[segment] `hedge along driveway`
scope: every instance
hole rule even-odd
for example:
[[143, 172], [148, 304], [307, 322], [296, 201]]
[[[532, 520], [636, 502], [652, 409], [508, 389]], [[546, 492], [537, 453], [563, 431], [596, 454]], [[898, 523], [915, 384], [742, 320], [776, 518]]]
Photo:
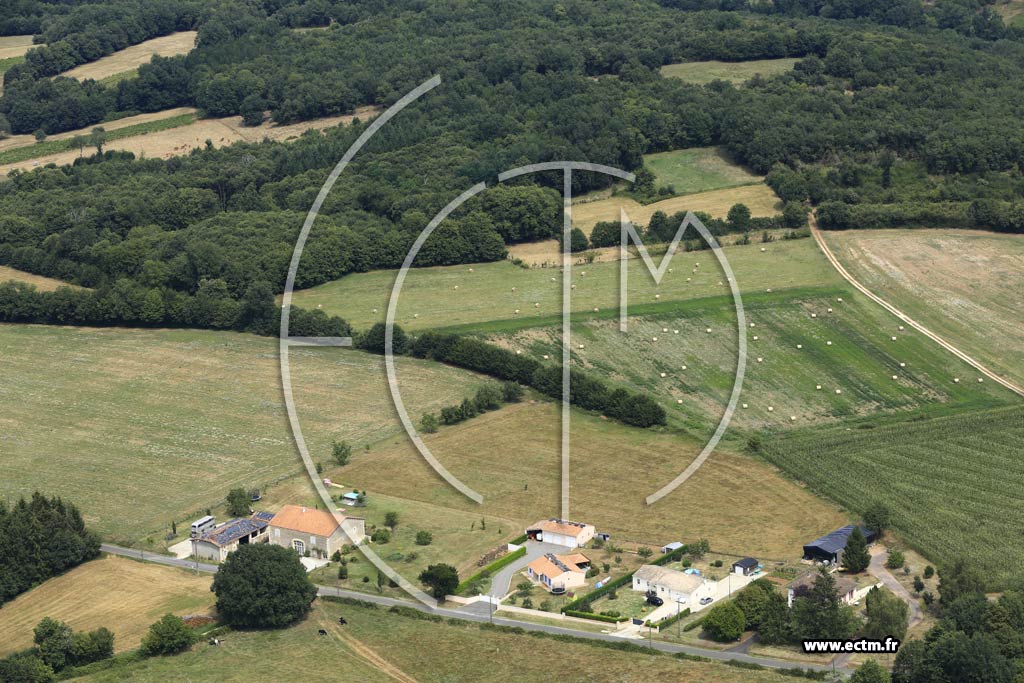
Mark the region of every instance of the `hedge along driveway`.
[[500, 599], [505, 597], [509, 593], [513, 578], [530, 563], [547, 553], [564, 554], [570, 550], [565, 547], [553, 544], [531, 541], [527, 541], [525, 545], [526, 553], [519, 559], [502, 568], [493, 576], [488, 596]]

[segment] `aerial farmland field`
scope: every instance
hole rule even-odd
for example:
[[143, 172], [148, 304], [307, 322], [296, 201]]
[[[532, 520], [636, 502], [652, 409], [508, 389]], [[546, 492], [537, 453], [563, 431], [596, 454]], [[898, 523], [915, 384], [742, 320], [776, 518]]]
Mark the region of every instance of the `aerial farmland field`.
[[728, 159], [724, 150], [720, 148], [692, 148], [644, 155], [644, 165], [655, 173], [655, 183], [658, 187], [671, 186], [677, 194], [689, 194], [759, 183], [763, 181], [762, 177], [752, 173]]
[[662, 76], [679, 79], [698, 84], [705, 84], [717, 80], [724, 80], [736, 84], [740, 84], [758, 75], [766, 77], [790, 71], [798, 60], [790, 58], [758, 60], [735, 62], [707, 61], [672, 64], [661, 67]]
[[[300, 471], [299, 460], [289, 432], [280, 385], [276, 339], [220, 332], [68, 328], [7, 325], [0, 327], [0, 364], [5, 380], [0, 391], [0, 420], [5, 466], [0, 495], [9, 503], [38, 489], [76, 501], [89, 525], [111, 540], [128, 543], [160, 541], [170, 524], [219, 505], [229, 488], [260, 486]], [[347, 440], [358, 448], [401, 430], [393, 411], [378, 356], [336, 349], [292, 350], [292, 372], [298, 403], [314, 457], [329, 459], [332, 440]], [[403, 359], [399, 364], [404, 397], [414, 414], [461, 400], [487, 380], [435, 364]], [[41, 366], [36, 360], [44, 352], [51, 361]]]
[[823, 235], [833, 252], [851, 274], [872, 291], [993, 370], [1019, 384], [1024, 383], [1024, 302], [1017, 293], [1024, 291], [1024, 237], [974, 231], [928, 229], [924, 230], [855, 230], [838, 232], [826, 231]]
[[154, 54], [164, 57], [186, 54], [194, 48], [197, 34], [195, 31], [182, 31], [142, 42], [94, 61], [80, 65], [60, 75], [83, 80], [89, 79], [100, 80], [126, 73], [132, 73], [141, 65], [149, 63]]

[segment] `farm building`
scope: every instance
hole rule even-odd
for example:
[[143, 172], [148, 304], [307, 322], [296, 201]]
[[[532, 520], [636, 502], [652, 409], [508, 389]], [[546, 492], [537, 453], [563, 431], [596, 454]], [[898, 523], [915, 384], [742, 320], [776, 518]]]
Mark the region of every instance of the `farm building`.
[[747, 557], [739, 560], [733, 563], [731, 571], [734, 574], [748, 576], [757, 573], [759, 569], [759, 563], [755, 558]]
[[715, 590], [716, 585], [695, 574], [689, 574], [679, 571], [655, 565], [643, 565], [634, 573], [632, 586], [633, 590], [656, 595], [667, 602], [676, 602], [684, 605], [695, 604], [704, 597], [712, 597]]
[[537, 523], [526, 529], [528, 539], [572, 548], [581, 547], [594, 538], [596, 530], [593, 525], [551, 518]]
[[[794, 599], [808, 593], [814, 586], [820, 574], [816, 570], [804, 574], [791, 582], [787, 587], [787, 606], [792, 607]], [[837, 592], [841, 601], [845, 604], [850, 605], [856, 600], [855, 593], [857, 589], [857, 582], [847, 577], [837, 576], [836, 581]]]
[[553, 594], [564, 594], [567, 589], [584, 586], [586, 578], [586, 573], [590, 566], [590, 560], [584, 554], [558, 555], [548, 553], [530, 563], [527, 567], [527, 576], [533, 581], [539, 583], [547, 590]]
[[[839, 564], [848, 539], [854, 530], [854, 525], [847, 525], [803, 546], [804, 559], [835, 564]], [[876, 532], [861, 526], [861, 530], [870, 545], [878, 538]]]
[[294, 505], [286, 505], [269, 521], [270, 535], [270, 542], [280, 546], [292, 548], [302, 555], [329, 557], [346, 544], [357, 544], [365, 540], [365, 523], [363, 518], [347, 516], [339, 512], [333, 513], [327, 511]]
[[264, 543], [268, 541], [267, 529], [273, 514], [265, 512], [258, 512], [247, 518], [238, 518], [204, 531], [196, 538], [192, 538], [192, 555], [197, 558], [221, 562], [225, 560], [228, 554], [237, 549], [239, 545], [254, 543]]
[[685, 545], [681, 542], [673, 542], [659, 548], [662, 554], [667, 554], [683, 547]]
[[342, 504], [349, 506], [356, 506], [360, 507], [365, 506], [365, 501], [359, 492], [352, 491], [342, 495], [341, 500]]

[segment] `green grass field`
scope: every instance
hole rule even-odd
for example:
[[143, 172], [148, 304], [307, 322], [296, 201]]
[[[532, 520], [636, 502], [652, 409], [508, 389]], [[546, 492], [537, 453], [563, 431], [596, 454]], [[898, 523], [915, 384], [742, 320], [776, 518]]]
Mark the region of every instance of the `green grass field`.
[[928, 229], [924, 230], [855, 230], [823, 233], [830, 248], [848, 271], [867, 288], [1004, 377], [1024, 386], [1024, 308], [1019, 297], [1008, 293], [1024, 291], [1024, 240], [1021, 236], [977, 231]]
[[[280, 380], [276, 340], [229, 332], [66, 328], [0, 325], [0, 353], [4, 379], [0, 393], [0, 432], [3, 445], [4, 475], [0, 480], [0, 496], [9, 502], [38, 490], [71, 499], [80, 507], [88, 523], [110, 541], [144, 544], [147, 536], [159, 544], [172, 519], [180, 524], [207, 507], [216, 507], [232, 486], [257, 486], [299, 471], [299, 459], [288, 428]], [[332, 439], [348, 440], [358, 449], [402, 430], [388, 395], [381, 358], [344, 349], [294, 349], [292, 355], [293, 384], [302, 425], [313, 456], [328, 461]], [[400, 384], [412, 415], [461, 400], [486, 380], [458, 370], [410, 359], [399, 359]]]
[[667, 65], [661, 68], [662, 76], [676, 78], [702, 85], [717, 80], [724, 80], [737, 84], [742, 83], [758, 75], [767, 77], [791, 70], [798, 59], [784, 58], [782, 59], [756, 60], [739, 62], [706, 61], [700, 62], [691, 62]]
[[[27, 160], [79, 149], [72, 138], [46, 141], [28, 146], [15, 148], [0, 153], [0, 165], [16, 163]], [[189, 125], [196, 121], [197, 117], [190, 113], [124, 127], [106, 131], [106, 141], [108, 142]], [[86, 145], [85, 154], [91, 154], [95, 152], [94, 148]]]
[[672, 186], [677, 194], [696, 193], [762, 182], [762, 177], [754, 174], [728, 160], [721, 148], [710, 147], [687, 149], [644, 155], [644, 163], [655, 175], [657, 186]]
[[770, 439], [764, 457], [809, 484], [814, 490], [856, 510], [873, 500], [883, 500], [894, 512], [894, 523], [904, 537], [932, 560], [948, 561], [961, 558], [982, 568], [994, 591], [1011, 575], [1019, 575], [1024, 556], [1024, 509], [1020, 504], [1020, 485], [1024, 478], [1024, 461], [1018, 456], [1024, 449], [1024, 409], [1017, 407], [974, 412], [927, 420], [906, 421], [870, 429], [836, 427], [829, 429], [802, 430]]
[[2, 74], [14, 66], [21, 63], [25, 61], [25, 59], [22, 55], [17, 57], [12, 57], [0, 59], [0, 74]]
[[[895, 318], [850, 288], [802, 288], [744, 296], [747, 323], [748, 359], [741, 402], [731, 424], [741, 429], [784, 429], [822, 423], [989, 407], [1014, 401], [1013, 394], [993, 382], [977, 383], [978, 372], [911, 329], [901, 331]], [[588, 320], [575, 323], [572, 344], [573, 362], [580, 368], [643, 391], [659, 400], [670, 414], [670, 424], [707, 439], [723, 413], [732, 388], [737, 360], [736, 314], [728, 297], [665, 303], [637, 309], [626, 334], [619, 332], [617, 319]], [[483, 325], [482, 333], [492, 340], [541, 360], [547, 355], [553, 364], [560, 358], [561, 327], [556, 325], [495, 332]]]
[[[554, 671], [572, 671], [572, 679], [600, 683], [619, 683], [624, 680], [685, 681], [696, 683], [785, 683], [795, 680], [776, 673], [736, 668], [719, 663], [683, 661], [667, 655], [627, 653], [590, 644], [490, 630], [482, 626], [457, 622], [434, 622], [393, 614], [386, 610], [320, 602], [306, 621], [282, 631], [228, 633], [220, 646], [196, 645], [190, 652], [172, 657], [158, 657], [121, 665], [77, 680], [90, 683], [130, 680], [142, 683], [188, 682], [247, 683], [254, 681], [279, 681], [299, 677], [303, 680], [348, 680], [372, 683], [495, 683], [508, 681], [511, 671], [519, 683], [550, 683]], [[337, 627], [337, 616], [344, 615], [349, 625]], [[327, 628], [329, 636], [317, 636], [318, 628]]]
[[[559, 318], [562, 282], [557, 268], [520, 268], [507, 261], [498, 263], [414, 269], [407, 276], [398, 305], [397, 323], [408, 329], [418, 330], [506, 320], [510, 326]], [[806, 239], [728, 247], [724, 249], [742, 292], [757, 292], [769, 288], [780, 289], [843, 282], [819, 253], [812, 240]], [[677, 253], [661, 284], [656, 286], [641, 259], [629, 261], [629, 289], [631, 306], [721, 295], [729, 291], [712, 252]], [[396, 271], [377, 271], [349, 276], [314, 288], [294, 292], [293, 304], [311, 309], [321, 307], [324, 311], [342, 316], [360, 330], [384, 319]], [[612, 316], [618, 301], [619, 265], [618, 261], [573, 266], [573, 311], [592, 313], [595, 307]]]

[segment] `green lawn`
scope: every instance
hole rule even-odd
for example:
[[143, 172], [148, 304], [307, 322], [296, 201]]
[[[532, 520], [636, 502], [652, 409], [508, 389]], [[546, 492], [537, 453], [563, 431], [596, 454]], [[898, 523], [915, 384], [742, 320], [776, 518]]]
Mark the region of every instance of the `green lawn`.
[[[414, 269], [408, 273], [400, 298], [396, 322], [409, 330], [418, 330], [505, 320], [511, 327], [559, 319], [561, 290], [560, 272], [553, 268], [522, 268], [505, 261], [497, 263]], [[724, 251], [743, 293], [843, 282], [809, 239], [726, 247]], [[711, 251], [677, 253], [661, 284], [656, 286], [641, 259], [629, 261], [629, 288], [631, 309], [642, 304], [692, 299], [724, 294], [729, 290]], [[311, 309], [321, 307], [325, 312], [340, 315], [361, 330], [383, 319], [397, 271], [374, 271], [350, 276], [294, 294], [293, 304]], [[596, 306], [606, 315], [614, 315], [618, 300], [619, 265], [617, 261], [574, 266], [572, 310], [591, 314]]]
[[657, 187], [671, 186], [677, 194], [686, 194], [720, 189], [762, 182], [762, 177], [752, 173], [730, 161], [721, 148], [710, 147], [678, 150], [645, 155], [644, 163], [655, 175]]
[[781, 59], [757, 60], [738, 62], [707, 61], [699, 62], [690, 62], [666, 65], [661, 68], [662, 76], [676, 78], [702, 85], [717, 80], [725, 80], [738, 85], [758, 75], [767, 77], [791, 70], [799, 59], [783, 58]]
[[1024, 408], [1018, 407], [973, 412], [928, 420], [905, 421], [872, 429], [837, 427], [829, 429], [801, 430], [769, 439], [764, 454], [769, 461], [809, 484], [811, 488], [857, 511], [870, 501], [881, 500], [891, 508], [899, 534], [932, 560], [942, 562], [963, 559], [979, 566], [995, 591], [1011, 576], [1019, 575], [1024, 556], [1024, 507], [1020, 506], [1021, 484], [1024, 480]]
[[[257, 486], [299, 471], [299, 461], [286, 419], [275, 339], [232, 333], [203, 331], [100, 329], [5, 325], [0, 326], [0, 364], [4, 378], [0, 392], [0, 424], [4, 469], [0, 482], [0, 497], [9, 503], [36, 490], [67, 497], [80, 507], [88, 523], [107, 539], [128, 544], [149, 538], [159, 544], [172, 519], [181, 523], [221, 501], [232, 486]], [[328, 461], [332, 439], [347, 440], [358, 448], [401, 432], [384, 380], [382, 358], [345, 349], [296, 349], [291, 353], [294, 391], [305, 434], [313, 456]], [[412, 414], [460, 401], [486, 380], [459, 370], [409, 359], [399, 359], [399, 374], [404, 397]]]

